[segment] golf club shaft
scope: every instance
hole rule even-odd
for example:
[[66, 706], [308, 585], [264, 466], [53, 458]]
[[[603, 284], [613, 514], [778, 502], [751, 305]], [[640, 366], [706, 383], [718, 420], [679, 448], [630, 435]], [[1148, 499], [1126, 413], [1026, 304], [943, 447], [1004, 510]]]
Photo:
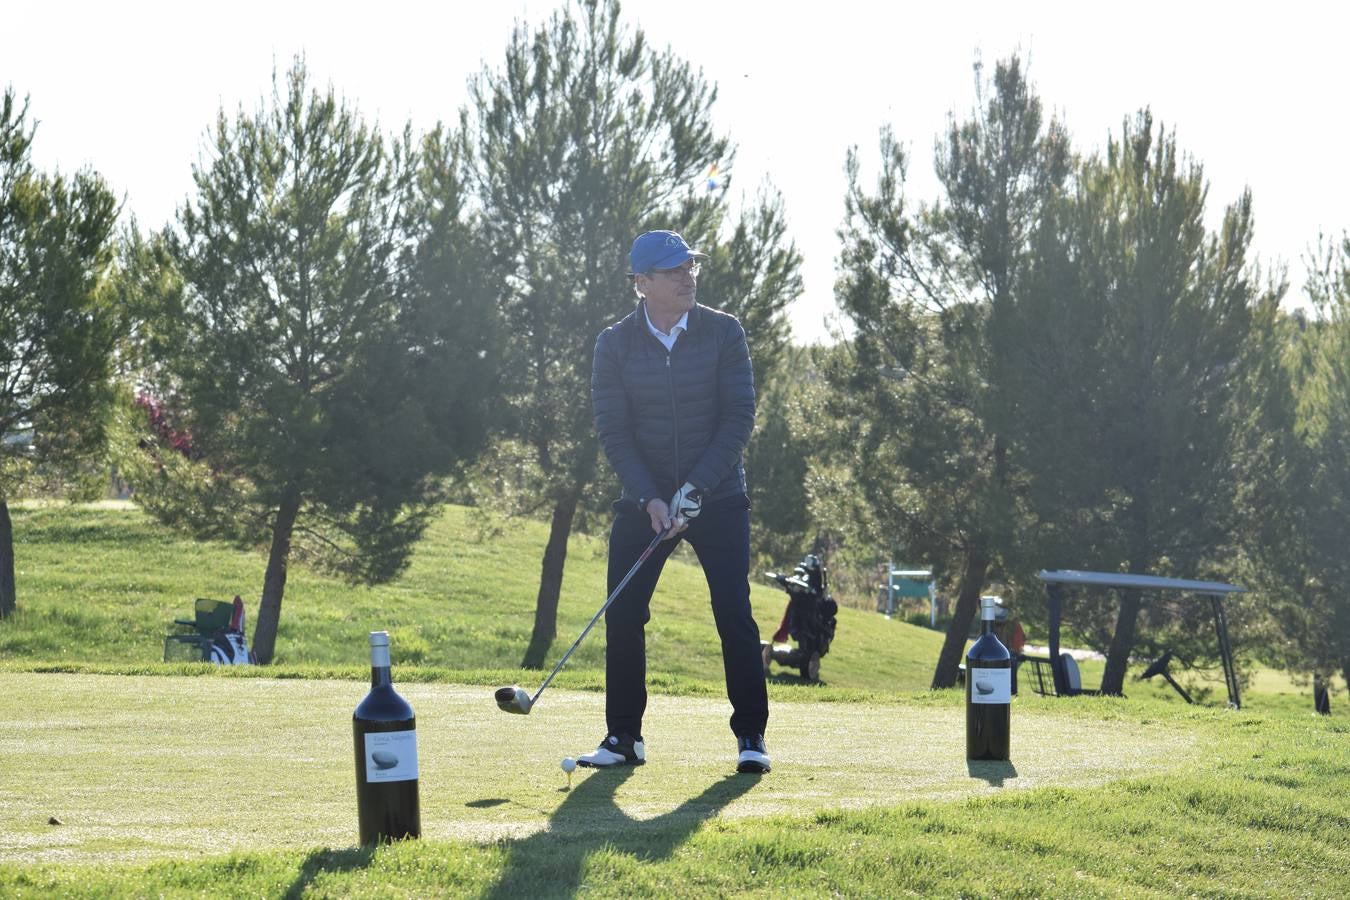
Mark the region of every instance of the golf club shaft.
[[672, 524], [670, 528], [664, 529], [656, 535], [619, 584], [609, 596], [578, 637], [558, 662], [530, 700], [531, 708], [547, 686], [564, 665], [572, 653], [586, 636], [598, 620], [607, 610], [659, 544], [676, 527]]
[[1193, 700], [1187, 691], [1177, 682], [1173, 678], [1168, 671], [1165, 670], [1161, 673], [1164, 678], [1179, 694], [1188, 704], [1193, 704]]

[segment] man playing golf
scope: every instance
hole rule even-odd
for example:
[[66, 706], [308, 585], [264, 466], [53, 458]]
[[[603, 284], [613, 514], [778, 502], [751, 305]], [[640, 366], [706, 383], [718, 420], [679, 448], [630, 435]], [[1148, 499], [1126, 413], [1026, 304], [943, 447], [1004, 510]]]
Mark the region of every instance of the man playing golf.
[[637, 236], [629, 254], [630, 272], [639, 302], [633, 313], [603, 331], [596, 340], [592, 381], [592, 404], [600, 444], [623, 484], [609, 541], [608, 580], [611, 593], [659, 533], [669, 532], [606, 612], [606, 713], [608, 733], [597, 749], [576, 760], [582, 766], [640, 765], [646, 761], [641, 725], [647, 701], [645, 639], [650, 600], [665, 561], [682, 538], [692, 545], [709, 585], [714, 619], [721, 642], [728, 696], [733, 709], [730, 724], [738, 744], [737, 771], [766, 774], [771, 768], [763, 737], [769, 713], [758, 630], [749, 602], [749, 503], [742, 456], [753, 427], [756, 401], [745, 330], [733, 316], [695, 303], [700, 260], [707, 256], [691, 249], [678, 233], [654, 230]]

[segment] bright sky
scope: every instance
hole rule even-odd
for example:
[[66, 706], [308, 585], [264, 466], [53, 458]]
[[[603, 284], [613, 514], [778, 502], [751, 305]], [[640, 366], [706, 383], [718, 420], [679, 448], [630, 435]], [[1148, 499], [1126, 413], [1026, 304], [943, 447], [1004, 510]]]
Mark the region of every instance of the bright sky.
[[[1300, 2], [1230, 4], [1143, 0], [1122, 4], [1039, 2], [888, 3], [847, 0], [795, 8], [785, 3], [628, 0], [624, 15], [660, 47], [668, 44], [719, 86], [716, 123], [738, 146], [732, 179], [733, 198], [751, 197], [766, 178], [783, 193], [793, 239], [804, 256], [805, 296], [790, 313], [798, 341], [816, 342], [833, 310], [835, 231], [843, 218], [844, 154], [852, 144], [875, 166], [878, 129], [889, 122], [912, 153], [911, 197], [933, 199], [932, 147], [952, 110], [964, 119], [974, 103], [972, 64], [978, 51], [988, 67], [1017, 49], [1030, 55], [1030, 76], [1046, 106], [1060, 115], [1080, 151], [1099, 149], [1124, 118], [1146, 104], [1177, 136], [1182, 149], [1203, 162], [1210, 185], [1210, 223], [1248, 185], [1256, 199], [1257, 251], [1265, 265], [1286, 263], [1295, 296], [1303, 279], [1303, 255], [1321, 232], [1338, 235], [1350, 227], [1350, 180], [1345, 173], [1350, 121], [1344, 112], [1350, 77], [1343, 45], [1350, 23], [1346, 5]], [[30, 113], [40, 121], [34, 152], [40, 165], [68, 171], [91, 165], [120, 193], [143, 227], [162, 227], [192, 187], [189, 172], [218, 109], [254, 108], [270, 86], [271, 70], [303, 52], [316, 79], [334, 84], [361, 112], [393, 130], [410, 119], [417, 131], [455, 117], [466, 96], [465, 81], [485, 63], [499, 65], [514, 20], [541, 23], [558, 4], [544, 0], [373, 2], [67, 2], [8, 3], [0, 13], [0, 82], [31, 98]]]

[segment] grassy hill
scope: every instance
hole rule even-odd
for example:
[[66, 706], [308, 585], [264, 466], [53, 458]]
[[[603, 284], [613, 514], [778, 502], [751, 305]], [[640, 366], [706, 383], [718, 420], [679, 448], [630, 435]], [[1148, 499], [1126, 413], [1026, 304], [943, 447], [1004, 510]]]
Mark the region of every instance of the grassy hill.
[[[390, 630], [400, 680], [536, 684], [541, 675], [517, 669], [531, 630], [546, 525], [528, 520], [504, 520], [470, 508], [451, 506], [430, 528], [406, 572], [392, 584], [361, 588], [293, 564], [282, 611], [275, 664], [264, 671], [232, 675], [357, 676], [368, 666], [367, 631]], [[0, 667], [108, 671], [185, 671], [161, 664], [164, 637], [175, 618], [190, 617], [193, 597], [246, 598], [252, 628], [265, 560], [261, 554], [189, 539], [159, 525], [128, 502], [112, 502], [82, 506], [27, 504], [13, 508], [19, 611], [0, 625]], [[928, 688], [942, 634], [860, 610], [840, 609], [838, 635], [822, 665], [820, 685], [803, 686], [792, 672], [773, 666], [771, 694], [779, 699], [830, 699], [842, 696], [889, 696]], [[648, 629], [649, 672], [655, 691], [721, 694], [721, 658], [701, 570], [685, 546], [670, 559], [653, 600], [653, 617]], [[548, 655], [550, 667], [595, 613], [605, 598], [605, 543], [575, 534], [570, 542], [556, 639]], [[1311, 706], [1309, 689], [1279, 672], [1257, 668], [1243, 704], [1300, 711]], [[603, 670], [604, 628], [596, 627], [555, 683], [562, 687], [600, 689]], [[787, 595], [752, 577], [752, 602], [762, 635], [767, 639], [781, 619]], [[1191, 692], [1219, 704], [1225, 695], [1219, 674], [1174, 672]], [[1129, 680], [1126, 694], [1177, 700], [1160, 678], [1151, 683]], [[1085, 684], [1100, 681], [1101, 663], [1082, 664]]]
[[[0, 658], [32, 662], [143, 665], [161, 660], [164, 635], [175, 618], [190, 617], [193, 597], [230, 598], [238, 592], [248, 603], [251, 629], [265, 561], [262, 555], [189, 539], [163, 528], [128, 503], [76, 507], [32, 505], [13, 510], [20, 611], [0, 626]], [[532, 521], [504, 521], [464, 507], [449, 507], [418, 547], [410, 569], [394, 583], [373, 588], [356, 587], [296, 565], [290, 569], [274, 661], [280, 666], [368, 667], [367, 631], [389, 630], [396, 665], [481, 673], [517, 669], [530, 635], [546, 526]], [[842, 609], [836, 641], [822, 665], [823, 686], [856, 690], [909, 691], [927, 688], [941, 639], [940, 634], [857, 610]], [[655, 597], [648, 633], [649, 672], [676, 681], [721, 682], [722, 665], [703, 575], [684, 547], [668, 563]], [[604, 541], [575, 535], [570, 543], [552, 662], [568, 647], [606, 598]], [[604, 628], [597, 627], [573, 656], [563, 677], [581, 685], [603, 668]], [[752, 603], [764, 638], [779, 625], [787, 596], [767, 584], [752, 584]]]

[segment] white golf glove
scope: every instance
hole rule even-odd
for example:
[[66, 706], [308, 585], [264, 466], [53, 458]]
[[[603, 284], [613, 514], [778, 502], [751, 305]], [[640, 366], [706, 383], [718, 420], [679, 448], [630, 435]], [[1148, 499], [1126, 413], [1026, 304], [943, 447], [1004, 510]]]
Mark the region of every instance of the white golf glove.
[[670, 514], [674, 517], [689, 522], [698, 516], [701, 510], [702, 498], [702, 491], [687, 481], [675, 494], [670, 504]]

